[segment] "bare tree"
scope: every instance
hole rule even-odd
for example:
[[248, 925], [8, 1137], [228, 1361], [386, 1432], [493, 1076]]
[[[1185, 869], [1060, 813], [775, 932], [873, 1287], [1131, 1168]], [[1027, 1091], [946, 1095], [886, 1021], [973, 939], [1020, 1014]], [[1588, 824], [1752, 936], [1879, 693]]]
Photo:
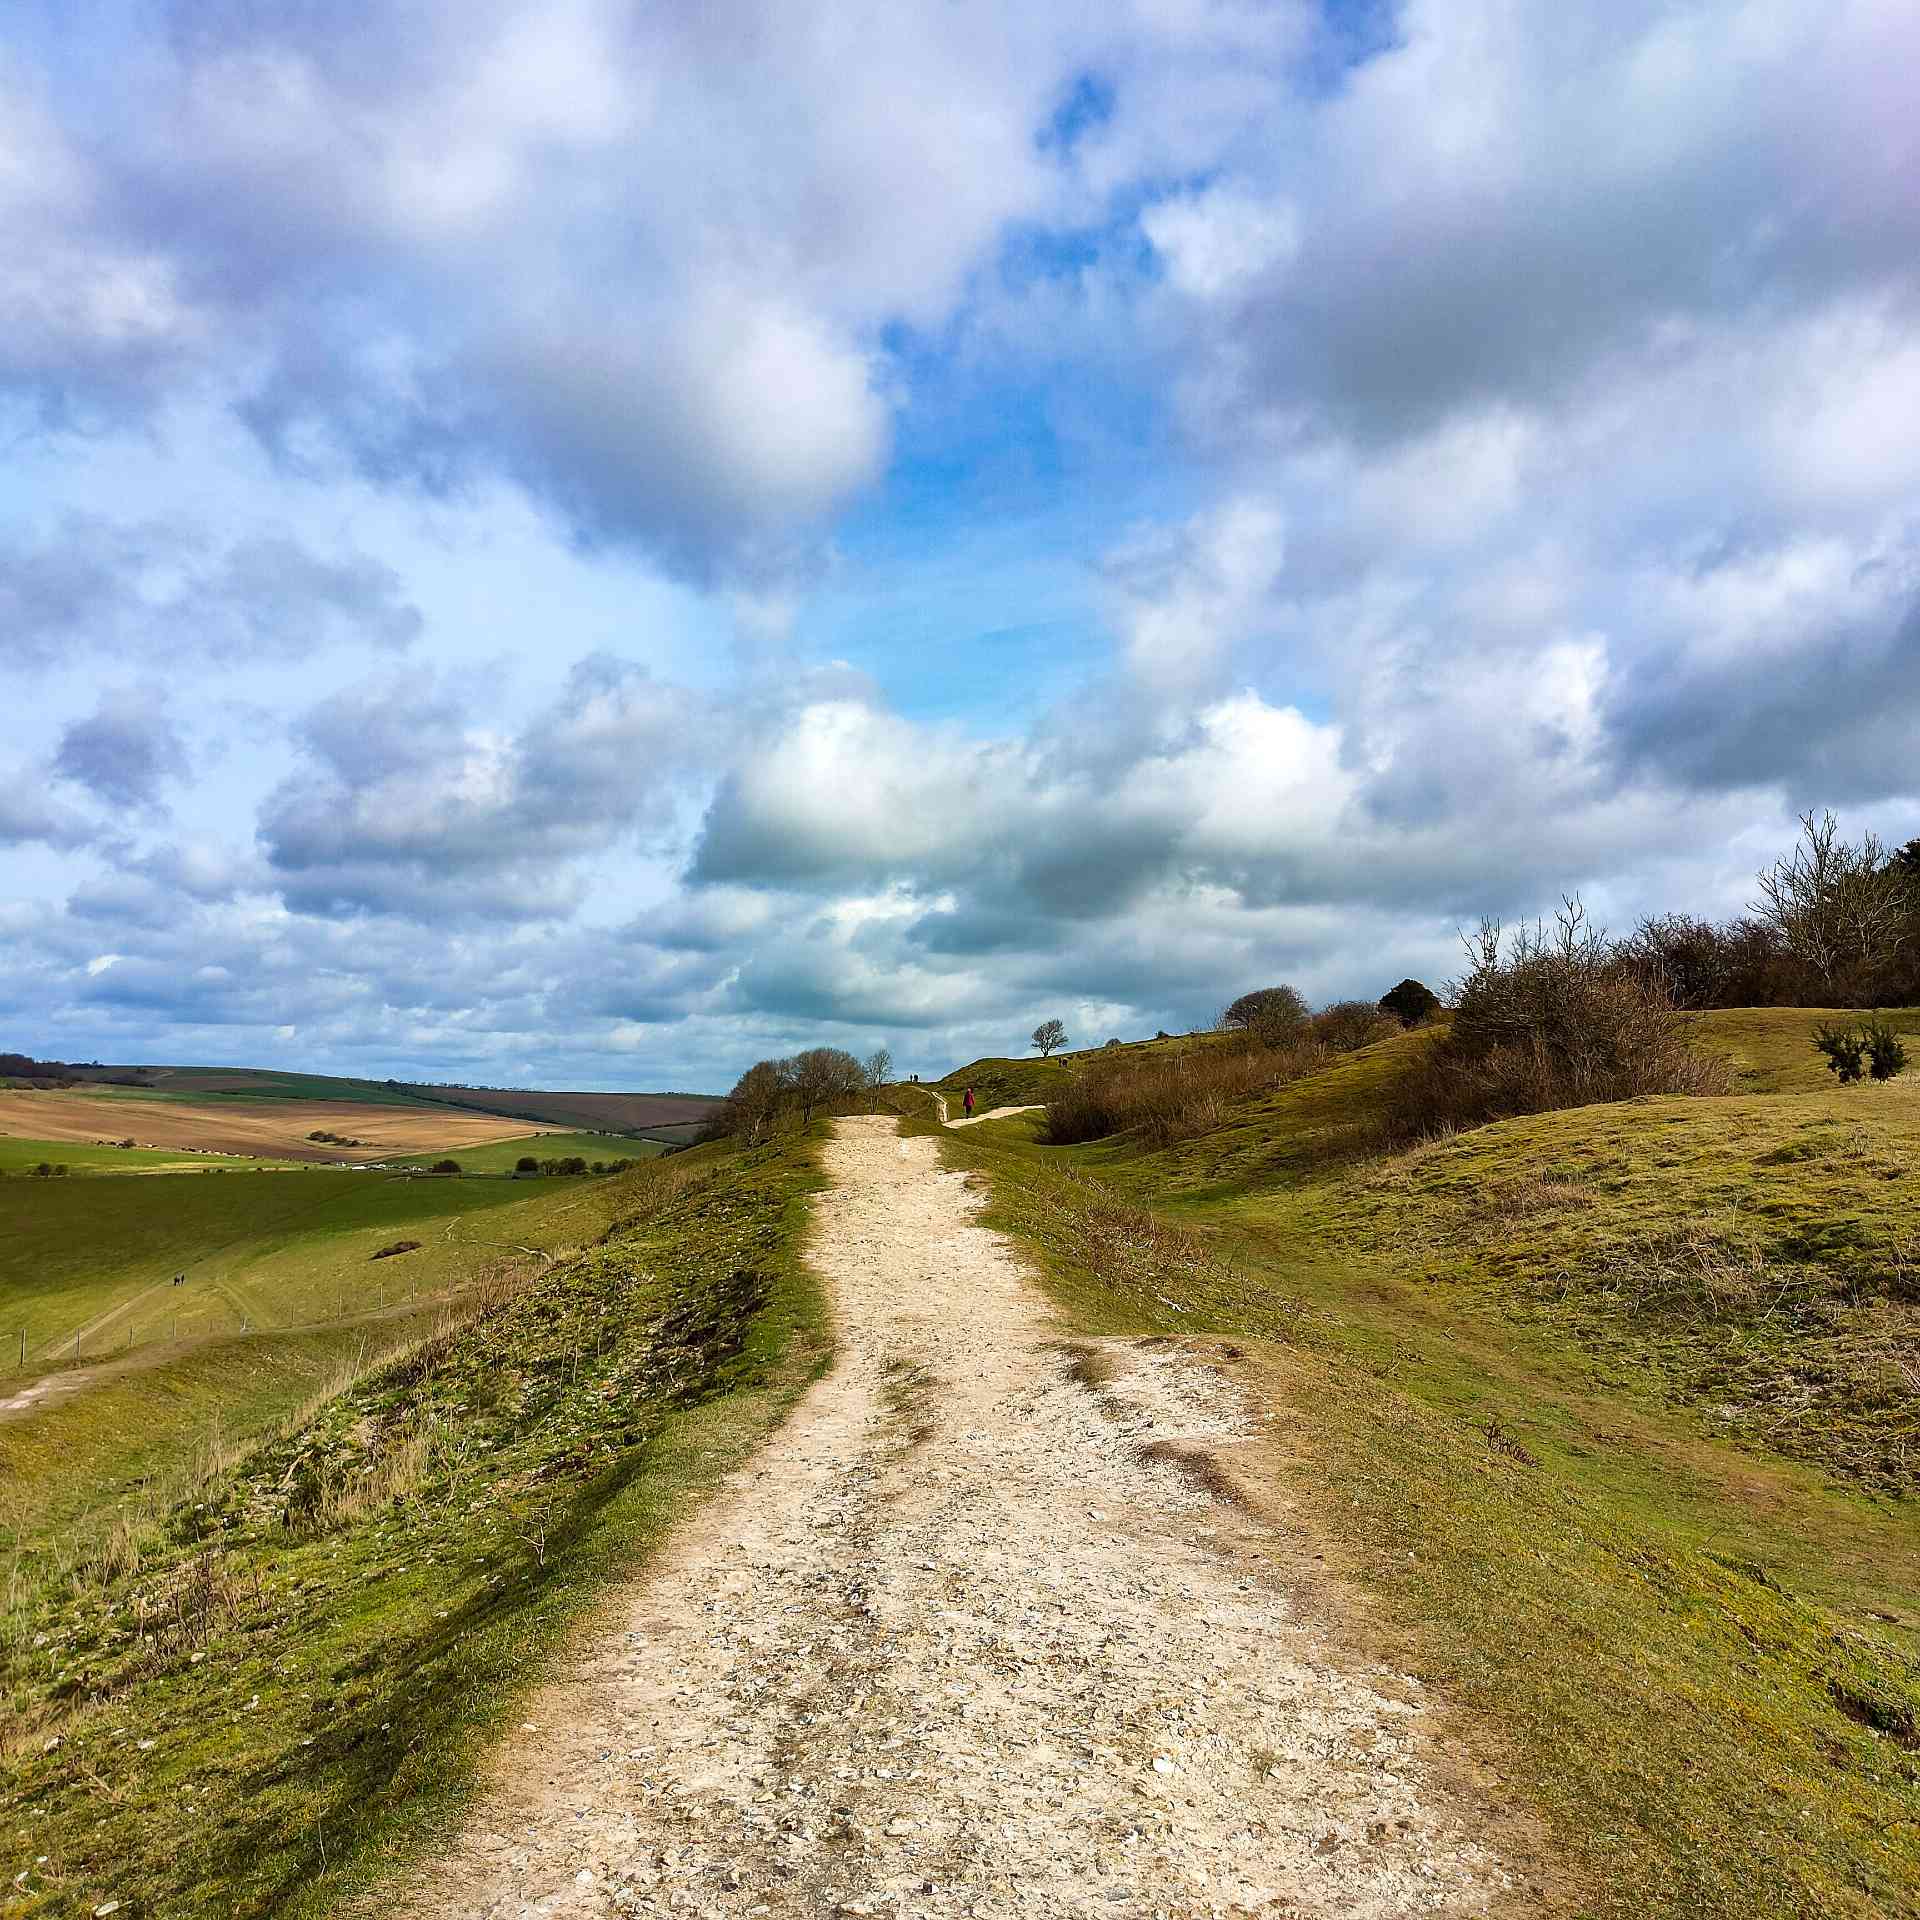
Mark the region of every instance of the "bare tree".
[[1750, 909], [1777, 931], [1790, 954], [1809, 970], [1830, 1002], [1869, 996], [1876, 981], [1892, 968], [1908, 935], [1915, 908], [1915, 883], [1904, 862], [1869, 832], [1857, 846], [1842, 839], [1835, 816], [1828, 810], [1817, 820], [1811, 811], [1801, 816], [1801, 839], [1791, 851], [1757, 876], [1761, 898]]
[[1219, 1024], [1222, 1028], [1244, 1031], [1264, 1045], [1274, 1045], [1285, 1039], [1307, 1019], [1309, 1010], [1306, 1000], [1295, 988], [1284, 984], [1250, 991], [1239, 996], [1222, 1013]]
[[771, 1133], [780, 1112], [792, 1096], [792, 1061], [761, 1060], [741, 1075], [727, 1096], [711, 1130], [724, 1137], [743, 1137], [755, 1145]]
[[1031, 1037], [1031, 1044], [1040, 1049], [1043, 1059], [1049, 1057], [1051, 1053], [1067, 1044], [1068, 1036], [1064, 1022], [1057, 1018], [1050, 1018], [1037, 1026]]
[[890, 1049], [882, 1045], [871, 1052], [863, 1064], [863, 1070], [866, 1086], [871, 1094], [875, 1095], [893, 1078], [893, 1061]]
[[840, 1048], [821, 1047], [804, 1050], [793, 1058], [793, 1096], [803, 1110], [805, 1120], [810, 1123], [817, 1106], [860, 1093], [865, 1085], [865, 1073], [860, 1062], [848, 1052]]

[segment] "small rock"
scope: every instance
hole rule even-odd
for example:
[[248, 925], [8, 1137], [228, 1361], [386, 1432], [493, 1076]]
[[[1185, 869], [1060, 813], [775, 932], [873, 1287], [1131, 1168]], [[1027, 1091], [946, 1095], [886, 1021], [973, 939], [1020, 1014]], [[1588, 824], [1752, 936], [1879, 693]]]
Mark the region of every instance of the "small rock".
[[1156, 1774], [1165, 1775], [1172, 1775], [1176, 1770], [1174, 1762], [1165, 1755], [1156, 1755], [1152, 1761], [1152, 1769]]

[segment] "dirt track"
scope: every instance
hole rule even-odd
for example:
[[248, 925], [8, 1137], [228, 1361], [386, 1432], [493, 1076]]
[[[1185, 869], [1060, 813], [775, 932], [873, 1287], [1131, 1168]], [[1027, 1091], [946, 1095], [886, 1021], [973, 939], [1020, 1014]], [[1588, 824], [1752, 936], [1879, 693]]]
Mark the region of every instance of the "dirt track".
[[1509, 1887], [1476, 1813], [1436, 1784], [1416, 1684], [1343, 1661], [1296, 1616], [1269, 1569], [1277, 1538], [1149, 1446], [1232, 1447], [1250, 1418], [1222, 1376], [1169, 1349], [1111, 1342], [1076, 1365], [1005, 1243], [976, 1224], [965, 1177], [940, 1170], [935, 1143], [863, 1117], [838, 1122], [812, 1250], [841, 1316], [842, 1357], [757, 1465], [688, 1528], [665, 1563], [621, 1599], [511, 1735], [463, 1837], [399, 1896], [404, 1911], [465, 1916], [650, 1914], [1006, 1916], [1396, 1915], [1481, 1912]]

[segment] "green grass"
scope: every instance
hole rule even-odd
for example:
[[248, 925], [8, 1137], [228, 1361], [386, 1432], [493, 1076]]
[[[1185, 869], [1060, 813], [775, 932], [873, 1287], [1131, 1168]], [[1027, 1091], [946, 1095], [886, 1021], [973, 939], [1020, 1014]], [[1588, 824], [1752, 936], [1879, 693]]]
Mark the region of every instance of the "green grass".
[[382, 1164], [428, 1167], [447, 1157], [457, 1160], [463, 1172], [477, 1174], [512, 1173], [521, 1157], [531, 1156], [537, 1159], [582, 1157], [590, 1164], [602, 1161], [637, 1161], [659, 1156], [667, 1150], [664, 1142], [607, 1134], [570, 1132], [534, 1135], [468, 1147], [459, 1147], [389, 1161]]
[[[464, 1282], [502, 1257], [586, 1243], [603, 1229], [617, 1203], [606, 1182], [436, 1179], [337, 1169], [284, 1169], [269, 1173], [205, 1173], [195, 1177], [0, 1181], [0, 1371], [18, 1362], [20, 1335], [26, 1335], [29, 1367], [108, 1312], [118, 1316], [81, 1350], [98, 1357], [152, 1340], [178, 1340], [337, 1319]], [[372, 1261], [373, 1252], [399, 1238], [417, 1238], [421, 1249], [396, 1259]]]
[[945, 1155], [990, 1177], [994, 1220], [1029, 1244], [1065, 1313], [1087, 1332], [1225, 1339], [1277, 1417], [1258, 1456], [1314, 1544], [1347, 1579], [1373, 1650], [1421, 1674], [1470, 1714], [1474, 1743], [1547, 1824], [1581, 1914], [1673, 1920], [1917, 1914], [1920, 1902], [1920, 1531], [1913, 1523], [1912, 1388], [1897, 1394], [1870, 1360], [1920, 1348], [1900, 1238], [1919, 1135], [1912, 1087], [1842, 1089], [1798, 1069], [1811, 1014], [1713, 1016], [1781, 1092], [1716, 1100], [1644, 1102], [1510, 1121], [1390, 1160], [1359, 1153], [1418, 1034], [1386, 1043], [1255, 1103], [1213, 1134], [1149, 1156], [1121, 1141], [1051, 1150], [1031, 1119], [942, 1137]]
[[[1691, 1016], [1703, 1047], [1727, 1056], [1734, 1065], [1737, 1091], [1760, 1093], [1808, 1092], [1836, 1087], [1836, 1081], [1811, 1043], [1814, 1027], [1824, 1021], [1852, 1024], [1865, 1017], [1855, 1010], [1767, 1009], [1716, 1010]], [[1900, 1009], [1885, 1013], [1886, 1022], [1901, 1034], [1920, 1037], [1920, 1009]], [[1878, 1091], [1920, 1101], [1920, 1079], [1911, 1068], [1905, 1077]]]
[[826, 1360], [825, 1309], [796, 1254], [815, 1175], [807, 1142], [750, 1152], [711, 1147], [620, 1178], [631, 1213], [593, 1250], [546, 1273], [471, 1326], [440, 1335], [247, 1455], [131, 1535], [118, 1528], [87, 1563], [27, 1540], [13, 1565], [4, 1656], [11, 1753], [0, 1787], [16, 1915], [84, 1915], [111, 1898], [132, 1914], [257, 1916], [329, 1913], [448, 1830], [488, 1740], [608, 1579], [630, 1574], [679, 1513], [748, 1455]]

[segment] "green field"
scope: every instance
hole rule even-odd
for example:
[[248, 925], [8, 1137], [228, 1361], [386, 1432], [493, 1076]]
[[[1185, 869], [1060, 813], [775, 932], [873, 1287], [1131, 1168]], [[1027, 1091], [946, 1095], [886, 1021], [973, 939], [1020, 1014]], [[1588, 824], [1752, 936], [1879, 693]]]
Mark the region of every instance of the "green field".
[[[23, 1334], [28, 1364], [113, 1355], [153, 1341], [179, 1341], [337, 1320], [463, 1283], [498, 1262], [591, 1243], [618, 1211], [617, 1182], [589, 1179], [527, 1181], [437, 1178], [332, 1168], [287, 1168], [278, 1171], [150, 1177], [0, 1180], [0, 1368], [18, 1367]], [[404, 1256], [374, 1261], [377, 1249], [408, 1237], [422, 1244]]]
[[251, 1171], [263, 1167], [285, 1168], [288, 1163], [285, 1159], [266, 1160], [180, 1150], [103, 1147], [91, 1143], [43, 1141], [0, 1134], [0, 1177], [17, 1176], [32, 1178], [37, 1164], [67, 1165], [70, 1177], [136, 1173], [206, 1173], [215, 1169]]
[[[1226, 1125], [1153, 1154], [1124, 1139], [1050, 1149], [1034, 1116], [942, 1136], [946, 1157], [991, 1179], [994, 1219], [1030, 1246], [1062, 1308], [1085, 1331], [1228, 1340], [1243, 1378], [1275, 1416], [1257, 1463], [1354, 1593], [1379, 1656], [1420, 1674], [1472, 1716], [1474, 1745], [1548, 1826], [1580, 1914], [1719, 1920], [1920, 1913], [1920, 1237], [1920, 1073], [1888, 1086], [1837, 1087], [1811, 1050], [1812, 1012], [1767, 1010], [1698, 1016], [1700, 1041], [1735, 1057], [1737, 1094], [1715, 1099], [1637, 1101], [1501, 1122], [1404, 1154], [1368, 1149], [1421, 1033], [1387, 1042], [1243, 1107]], [[1032, 1089], [1032, 1063], [1008, 1062], [1005, 1086]]]
[[273, 1070], [218, 1067], [158, 1066], [147, 1070], [152, 1085], [133, 1087], [81, 1080], [87, 1090], [135, 1100], [174, 1099], [201, 1101], [215, 1094], [245, 1099], [344, 1101], [413, 1107], [436, 1104], [383, 1081]]
[[521, 1158], [530, 1156], [536, 1159], [579, 1157], [589, 1162], [632, 1162], [660, 1156], [668, 1150], [663, 1142], [617, 1135], [578, 1132], [540, 1134], [383, 1162], [387, 1165], [428, 1167], [445, 1158], [455, 1159], [464, 1173], [480, 1174], [512, 1173]]

